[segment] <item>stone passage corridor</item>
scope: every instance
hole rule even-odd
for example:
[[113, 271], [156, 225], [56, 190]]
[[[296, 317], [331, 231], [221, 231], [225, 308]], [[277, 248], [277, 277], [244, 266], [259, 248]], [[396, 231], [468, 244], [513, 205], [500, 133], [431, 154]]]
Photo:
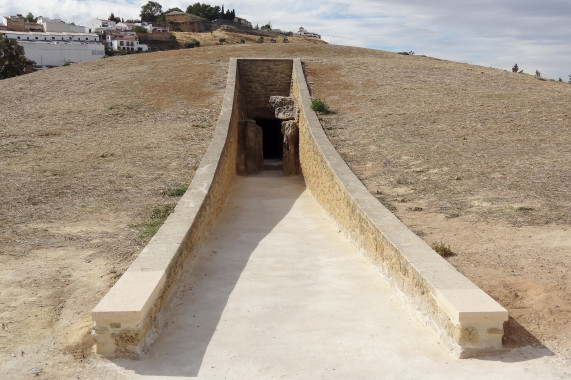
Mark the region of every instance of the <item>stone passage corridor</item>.
[[146, 357], [142, 361], [114, 360], [118, 371], [131, 377], [225, 379], [332, 379], [487, 378], [550, 378], [559, 376], [549, 357], [541, 357], [536, 350], [522, 350], [495, 356], [493, 360], [479, 359], [456, 360], [449, 357], [448, 352], [387, 285], [371, 264], [350, 244], [305, 188], [302, 176], [284, 177], [278, 172], [266, 171], [254, 176], [236, 178], [231, 196], [215, 227], [201, 247], [201, 252], [190, 274], [183, 280], [175, 301], [166, 314], [168, 323]]

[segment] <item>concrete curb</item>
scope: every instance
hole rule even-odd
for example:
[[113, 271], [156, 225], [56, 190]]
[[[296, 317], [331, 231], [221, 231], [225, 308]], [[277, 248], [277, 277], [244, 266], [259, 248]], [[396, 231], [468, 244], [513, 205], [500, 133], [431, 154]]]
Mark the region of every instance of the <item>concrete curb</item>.
[[461, 358], [479, 355], [502, 348], [503, 323], [508, 320], [508, 311], [500, 305], [458, 271], [411, 231], [376, 199], [357, 178], [330, 143], [323, 130], [316, 115], [311, 109], [311, 99], [300, 59], [295, 59], [292, 91], [301, 110], [300, 119], [300, 159], [303, 173], [307, 186], [319, 202], [347, 234], [381, 271], [393, 287], [419, 314], [424, 323], [441, 338], [442, 342], [450, 348], [454, 356]]

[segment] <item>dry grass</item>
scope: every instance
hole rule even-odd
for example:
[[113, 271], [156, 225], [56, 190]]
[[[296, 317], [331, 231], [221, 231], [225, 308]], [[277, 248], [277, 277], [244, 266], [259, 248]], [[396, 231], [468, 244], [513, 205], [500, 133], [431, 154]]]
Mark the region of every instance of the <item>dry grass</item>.
[[[229, 57], [302, 57], [313, 94], [325, 101], [337, 113], [320, 117], [333, 144], [370, 191], [394, 208], [396, 214], [427, 241], [444, 241], [457, 255], [449, 261], [503, 304], [524, 328], [510, 328], [509, 344], [522, 345], [537, 338], [564, 358], [570, 346], [567, 325], [571, 311], [569, 296], [569, 167], [571, 86], [507, 72], [425, 58], [346, 47], [299, 43], [234, 44], [227, 36], [229, 45], [114, 58], [40, 72], [0, 82], [0, 227], [0, 328], [2, 372], [16, 376], [49, 359], [57, 377], [71, 377], [77, 368], [92, 365], [91, 377], [98, 376], [97, 358], [90, 355], [90, 311], [143, 247], [136, 226], [148, 221], [153, 210], [177, 200], [164, 194], [175, 184], [188, 184], [208, 145], [221, 104]], [[24, 349], [27, 355], [10, 356]]]

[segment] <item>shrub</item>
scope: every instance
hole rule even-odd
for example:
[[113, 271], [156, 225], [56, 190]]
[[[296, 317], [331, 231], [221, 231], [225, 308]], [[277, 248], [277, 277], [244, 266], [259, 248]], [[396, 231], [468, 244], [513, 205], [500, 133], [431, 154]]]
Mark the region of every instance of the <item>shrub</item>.
[[221, 45], [226, 42], [226, 38], [219, 38], [219, 44]]
[[196, 40], [197, 39], [192, 39], [192, 43], [193, 42], [195, 47], [200, 47], [200, 41]]
[[185, 42], [184, 46], [186, 47], [184, 48], [194, 48], [195, 46], [194, 42], [190, 41], [186, 41], [188, 42]]
[[70, 62], [68, 61], [67, 61], [61, 66], [70, 66]]
[[435, 251], [441, 256], [444, 257], [448, 257], [453, 256], [456, 254], [450, 249], [449, 245], [447, 245], [441, 241], [442, 242], [436, 243], [432, 243], [431, 248]]
[[330, 110], [326, 103], [321, 100], [317, 98], [315, 98], [314, 100], [313, 98], [311, 105], [311, 109], [315, 112], [321, 113], [324, 114], [328, 114], [332, 112]]
[[246, 40], [245, 42], [245, 39], [240, 39], [240, 43], [243, 44], [245, 44]]
[[271, 43], [276, 43], [277, 42], [276, 39], [272, 38], [270, 40]]
[[283, 43], [289, 43], [289, 41], [287, 37], [283, 37]]
[[264, 43], [264, 37], [262, 36], [260, 36], [256, 42], [259, 43]]

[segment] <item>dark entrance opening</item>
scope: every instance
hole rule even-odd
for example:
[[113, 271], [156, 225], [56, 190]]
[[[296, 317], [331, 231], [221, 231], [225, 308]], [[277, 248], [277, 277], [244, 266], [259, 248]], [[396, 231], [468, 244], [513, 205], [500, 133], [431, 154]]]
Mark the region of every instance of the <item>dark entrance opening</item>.
[[281, 131], [281, 120], [273, 119], [257, 119], [256, 124], [261, 127], [263, 134], [263, 155], [264, 159], [275, 159], [282, 160], [283, 156], [283, 135]]

